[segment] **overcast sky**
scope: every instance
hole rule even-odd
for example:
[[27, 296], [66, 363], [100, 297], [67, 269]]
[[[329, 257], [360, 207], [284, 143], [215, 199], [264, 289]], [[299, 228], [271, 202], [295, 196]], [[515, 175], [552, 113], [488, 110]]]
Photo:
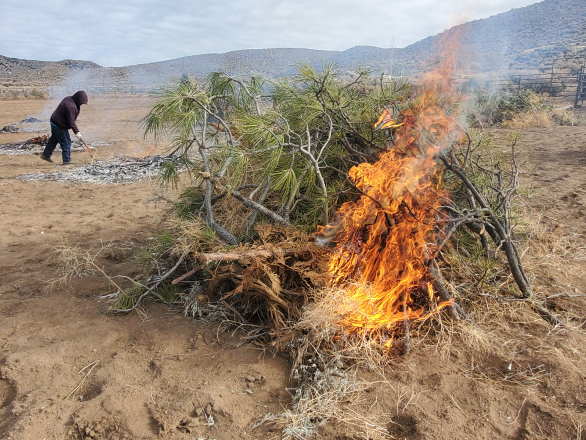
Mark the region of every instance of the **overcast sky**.
[[315, 49], [342, 50], [358, 45], [369, 45], [381, 47], [403, 47], [462, 22], [486, 17], [538, 2], [534, 0], [232, 0], [211, 1], [193, 0], [30, 0], [26, 1], [0, 0], [0, 55], [19, 58], [54, 61], [65, 59], [80, 59], [93, 61], [104, 66], [120, 66], [165, 60], [189, 55], [259, 48], [298, 47]]

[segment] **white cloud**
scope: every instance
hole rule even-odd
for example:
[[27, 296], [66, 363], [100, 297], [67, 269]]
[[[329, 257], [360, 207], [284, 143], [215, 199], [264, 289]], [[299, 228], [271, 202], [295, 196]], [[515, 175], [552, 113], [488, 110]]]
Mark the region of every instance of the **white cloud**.
[[117, 66], [165, 60], [189, 55], [255, 48], [284, 47], [298, 47], [332, 50], [343, 50], [358, 45], [389, 47], [393, 39], [397, 47], [403, 47], [465, 21], [486, 17], [518, 7], [536, 3], [536, 0], [497, 0], [385, 0], [287, 0], [226, 0], [219, 2], [178, 0], [165, 2], [152, 0], [77, 0], [29, 0], [24, 8], [22, 3], [3, 4], [0, 19], [0, 54], [11, 57], [46, 60], [59, 60], [68, 58], [90, 60], [106, 66]]

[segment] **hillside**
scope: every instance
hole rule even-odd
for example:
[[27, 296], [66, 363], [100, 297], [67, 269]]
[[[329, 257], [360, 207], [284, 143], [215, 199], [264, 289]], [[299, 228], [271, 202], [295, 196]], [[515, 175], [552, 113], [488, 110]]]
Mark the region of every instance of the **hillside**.
[[583, 63], [586, 56], [586, 5], [583, 0], [547, 0], [540, 3], [516, 9], [485, 19], [472, 21], [452, 28], [439, 35], [426, 38], [402, 50], [400, 54], [402, 68], [413, 71], [419, 71], [432, 68], [438, 64], [440, 54], [445, 53], [445, 47], [458, 52], [459, 67], [479, 71], [534, 70], [548, 68], [554, 59], [559, 61], [560, 65], [576, 64], [575, 59], [581, 57]]
[[5, 86], [16, 85], [41, 85], [54, 84], [62, 80], [64, 76], [71, 72], [81, 72], [91, 70], [104, 70], [103, 67], [90, 61], [74, 60], [65, 60], [57, 62], [52, 62], [29, 60], [5, 57], [0, 54], [0, 83]]
[[335, 63], [343, 70], [350, 70], [358, 65], [368, 65], [378, 72], [414, 74], [432, 69], [452, 51], [460, 70], [465, 73], [478, 72], [494, 74], [543, 70], [549, 69], [554, 61], [557, 67], [579, 67], [586, 58], [586, 8], [583, 0], [546, 0], [540, 3], [517, 9], [488, 18], [465, 23], [401, 49], [386, 49], [369, 46], [359, 46], [343, 51], [327, 51], [293, 48], [242, 50], [219, 54], [195, 55], [161, 62], [113, 68], [103, 68], [94, 63], [82, 61], [43, 62], [0, 57], [0, 84], [5, 86], [16, 85], [44, 86], [65, 82], [73, 84], [152, 86], [166, 82], [185, 73], [200, 77], [214, 71], [225, 71], [235, 75], [263, 75], [269, 77], [277, 77], [293, 73], [295, 64], [304, 63], [319, 66], [327, 60]]

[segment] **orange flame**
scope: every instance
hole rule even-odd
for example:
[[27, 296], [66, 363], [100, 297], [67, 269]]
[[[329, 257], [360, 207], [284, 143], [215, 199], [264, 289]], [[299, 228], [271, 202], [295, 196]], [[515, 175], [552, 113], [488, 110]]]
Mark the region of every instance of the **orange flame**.
[[455, 122], [440, 105], [438, 88], [429, 87], [423, 91], [419, 102], [404, 113], [400, 124], [386, 109], [374, 128], [397, 128], [393, 148], [383, 152], [375, 164], [363, 163], [349, 171], [350, 178], [363, 195], [355, 202], [346, 202], [338, 212], [339, 224], [326, 226], [324, 233], [335, 233], [335, 249], [329, 265], [334, 283], [350, 281], [348, 293], [356, 309], [340, 311], [344, 317], [342, 323], [350, 330], [372, 334], [394, 329], [397, 323], [406, 320], [425, 319], [450, 303], [437, 304], [433, 289], [426, 281], [427, 273], [426, 261], [435, 251], [435, 232], [438, 228], [438, 210], [446, 194], [440, 187], [441, 179], [435, 156], [449, 141]]
[[388, 128], [396, 128], [401, 126], [404, 124], [398, 122], [392, 118], [392, 114], [386, 108], [384, 110], [374, 127], [378, 130]]
[[339, 209], [336, 223], [328, 226], [317, 232], [333, 238], [336, 245], [329, 264], [332, 281], [336, 283], [347, 283], [348, 301], [340, 306], [341, 323], [351, 332], [366, 334], [390, 346], [393, 342], [398, 323], [408, 320], [424, 320], [454, 302], [439, 302], [429, 281], [427, 261], [436, 251], [437, 233], [443, 227], [438, 210], [447, 194], [441, 187], [441, 175], [435, 158], [442, 148], [457, 139], [449, 139], [456, 129], [456, 122], [446, 111], [442, 101], [453, 94], [453, 74], [459, 63], [461, 32], [457, 29], [444, 34], [435, 50], [440, 62], [437, 69], [425, 74], [419, 95], [401, 115], [395, 115], [386, 108], [374, 126], [376, 130], [393, 129], [392, 147], [381, 154], [375, 164], [364, 163], [351, 169], [348, 176], [363, 195], [355, 202], [347, 202]]

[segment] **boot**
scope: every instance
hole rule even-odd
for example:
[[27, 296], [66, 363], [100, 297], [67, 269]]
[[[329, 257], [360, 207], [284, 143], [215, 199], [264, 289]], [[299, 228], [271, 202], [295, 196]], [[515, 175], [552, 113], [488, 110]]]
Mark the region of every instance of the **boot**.
[[52, 163], [53, 163], [53, 160], [49, 157], [48, 157], [43, 154], [41, 154], [40, 157], [42, 160]]

